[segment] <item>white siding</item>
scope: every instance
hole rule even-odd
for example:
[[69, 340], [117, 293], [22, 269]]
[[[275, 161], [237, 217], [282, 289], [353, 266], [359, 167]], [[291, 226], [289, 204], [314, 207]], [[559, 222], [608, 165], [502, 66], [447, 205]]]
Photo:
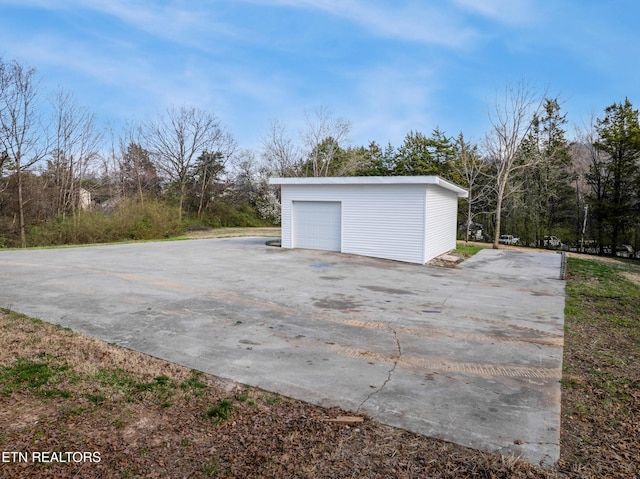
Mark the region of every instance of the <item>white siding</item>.
[[424, 263], [440, 255], [450, 251], [456, 247], [457, 207], [458, 200], [457, 196], [454, 192], [432, 185], [428, 185], [426, 192], [426, 218], [425, 239], [424, 237], [425, 250]]
[[343, 252], [416, 263], [421, 263], [423, 254], [424, 208], [424, 185], [356, 185], [348, 188], [348, 195], [343, 201]]
[[292, 212], [294, 201], [327, 202], [341, 202], [342, 208], [341, 252], [415, 263], [424, 263], [437, 256], [455, 248], [458, 194], [437, 184], [402, 183], [398, 184], [387, 183], [369, 184], [330, 183], [282, 184], [282, 244], [282, 248], [296, 247], [292, 235], [295, 229]]
[[424, 209], [424, 197], [425, 185], [282, 185], [282, 247], [289, 248], [295, 247], [291, 234], [295, 227], [292, 223], [292, 206], [294, 201], [340, 201], [342, 205], [342, 252], [409, 262], [421, 263], [423, 255]]
[[293, 235], [292, 226], [292, 195], [294, 192], [292, 187], [286, 186], [288, 187], [282, 186], [281, 189], [281, 247], [286, 248], [292, 248], [292, 233]]

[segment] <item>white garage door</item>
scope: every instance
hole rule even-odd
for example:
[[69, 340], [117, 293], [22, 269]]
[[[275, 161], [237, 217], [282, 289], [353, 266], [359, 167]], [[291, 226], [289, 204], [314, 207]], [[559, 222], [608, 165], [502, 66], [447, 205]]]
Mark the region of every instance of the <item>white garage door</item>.
[[341, 202], [293, 201], [293, 248], [299, 248], [318, 249], [322, 250], [337, 251], [341, 251]]

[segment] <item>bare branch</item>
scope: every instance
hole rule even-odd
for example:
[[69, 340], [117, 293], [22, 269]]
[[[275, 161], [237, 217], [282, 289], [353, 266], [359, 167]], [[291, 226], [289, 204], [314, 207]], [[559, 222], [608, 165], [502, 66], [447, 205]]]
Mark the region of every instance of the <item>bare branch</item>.
[[315, 110], [314, 117], [305, 111], [305, 122], [307, 127], [301, 136], [306, 151], [307, 163], [310, 167], [309, 176], [328, 176], [333, 163], [342, 144], [349, 141], [349, 136], [351, 128], [350, 122], [341, 117], [334, 117], [331, 112], [324, 107], [320, 107]]
[[58, 215], [63, 215], [68, 211], [75, 212], [81, 200], [80, 191], [82, 180], [86, 177], [89, 170], [99, 158], [99, 150], [102, 137], [96, 126], [96, 115], [87, 109], [79, 105], [71, 93], [60, 89], [51, 101], [53, 107], [54, 117], [51, 123], [55, 129], [53, 136], [53, 148], [47, 169], [53, 176], [53, 180], [56, 191], [55, 207]]
[[144, 126], [142, 135], [159, 171], [165, 175], [166, 179], [177, 186], [179, 193], [180, 218], [181, 220], [189, 175], [193, 169], [199, 156], [203, 153], [219, 153], [225, 162], [231, 157], [236, 148], [236, 144], [231, 135], [224, 130], [219, 120], [214, 116], [205, 111], [192, 107], [182, 106], [169, 108], [164, 116], [159, 116], [154, 120], [147, 121]]
[[0, 63], [0, 149], [5, 157], [9, 157], [16, 175], [19, 224], [20, 229], [21, 245], [26, 246], [23, 188], [23, 173], [42, 159], [47, 151], [47, 145], [46, 138], [37, 114], [38, 82], [35, 69], [22, 65], [17, 60], [7, 65]]
[[522, 81], [514, 85], [507, 85], [501, 98], [496, 95], [493, 112], [488, 113], [492, 127], [491, 131], [485, 136], [484, 145], [489, 160], [494, 169], [494, 179], [497, 201], [496, 208], [494, 248], [498, 247], [503, 200], [509, 195], [514, 185], [511, 180], [513, 173], [520, 169], [527, 168], [539, 162], [541, 158], [535, 155], [529, 156], [522, 154], [522, 144], [531, 129], [534, 116], [540, 111], [544, 100], [544, 96], [539, 96], [532, 88]]
[[293, 141], [287, 134], [284, 126], [278, 119], [272, 119], [268, 133], [262, 140], [262, 149], [261, 156], [267, 163], [271, 171], [280, 177], [297, 176], [301, 160], [299, 149], [294, 145]]

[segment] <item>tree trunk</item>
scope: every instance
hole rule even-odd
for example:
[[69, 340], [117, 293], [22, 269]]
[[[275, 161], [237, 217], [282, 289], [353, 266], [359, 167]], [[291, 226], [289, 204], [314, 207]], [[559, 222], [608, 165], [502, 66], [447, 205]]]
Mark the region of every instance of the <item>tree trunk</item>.
[[200, 193], [199, 203], [198, 210], [198, 219], [202, 221], [203, 214], [204, 202], [204, 198], [208, 188], [207, 187], [208, 178], [207, 177], [207, 167], [205, 166], [202, 173]]
[[505, 192], [507, 182], [509, 175], [505, 173], [503, 177], [499, 180], [496, 208], [495, 233], [494, 231], [493, 249], [499, 249], [499, 239], [501, 232], [501, 214], [502, 204]]
[[501, 215], [502, 199], [502, 195], [498, 195], [496, 209], [495, 232], [492, 248], [497, 250], [499, 247], [499, 240], [501, 228]]
[[[610, 255], [615, 258], [616, 254], [617, 244], [618, 244], [619, 232], [618, 224], [614, 223], [612, 230], [611, 237], [611, 250]], [[617, 218], [613, 221], [617, 222]]]
[[467, 224], [466, 229], [465, 242], [469, 242], [470, 228], [472, 220], [472, 204], [470, 200], [471, 198], [471, 191], [469, 191], [468, 201], [467, 216]]
[[136, 177], [137, 187], [141, 206], [142, 205], [144, 204], [144, 197], [142, 187], [142, 183], [141, 179], [140, 170], [141, 167], [139, 163], [140, 163], [138, 159], [137, 158], [134, 164], [136, 169]]
[[184, 183], [183, 183], [180, 188], [179, 209], [178, 215], [179, 213], [178, 220], [179, 224], [183, 223], [182, 222], [183, 208], [184, 200], [186, 195], [185, 191], [185, 187]]
[[24, 209], [24, 205], [22, 187], [22, 178], [21, 169], [19, 163], [16, 171], [17, 179], [18, 200], [19, 212], [19, 223], [20, 233], [21, 247], [24, 248], [26, 247], [26, 235], [25, 230]]

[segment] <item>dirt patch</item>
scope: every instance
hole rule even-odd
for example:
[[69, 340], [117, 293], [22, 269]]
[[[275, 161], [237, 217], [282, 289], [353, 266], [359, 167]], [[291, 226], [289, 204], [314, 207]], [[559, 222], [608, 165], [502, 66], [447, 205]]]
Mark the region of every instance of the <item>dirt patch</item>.
[[636, 284], [640, 285], [640, 275], [639, 273], [629, 272], [622, 272], [621, 275], [628, 280], [635, 284]]
[[606, 256], [600, 256], [580, 253], [570, 252], [566, 252], [567, 256], [580, 259], [590, 260], [594, 260], [609, 264], [623, 264], [624, 260], [617, 258], [610, 257]]
[[256, 227], [254, 228], [214, 228], [191, 231], [184, 234], [181, 238], [190, 239], [225, 238], [232, 237], [250, 236], [267, 237], [279, 237], [281, 234], [281, 227]]
[[450, 268], [458, 268], [460, 263], [471, 255], [468, 255], [451, 252], [444, 255], [439, 256], [427, 262], [427, 266], [432, 266]]

